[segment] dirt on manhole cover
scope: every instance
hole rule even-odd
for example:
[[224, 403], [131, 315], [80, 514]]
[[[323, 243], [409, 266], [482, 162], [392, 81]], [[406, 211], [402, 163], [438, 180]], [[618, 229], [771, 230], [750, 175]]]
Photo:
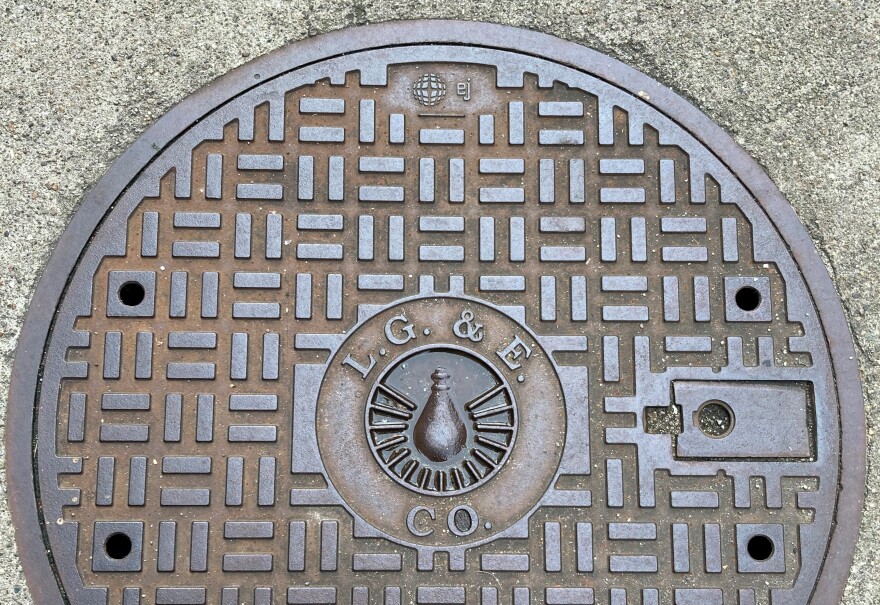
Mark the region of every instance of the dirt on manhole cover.
[[180, 104], [145, 134], [108, 173], [76, 214], [40, 283], [17, 353], [9, 421], [10, 492], [26, 572], [39, 604], [400, 604], [825, 605], [838, 601], [854, 547], [864, 488], [864, 411], [850, 337], [832, 284], [794, 213], [755, 163], [704, 116], [659, 84], [603, 55], [541, 34], [472, 23], [420, 22], [350, 30], [295, 44], [238, 70]]

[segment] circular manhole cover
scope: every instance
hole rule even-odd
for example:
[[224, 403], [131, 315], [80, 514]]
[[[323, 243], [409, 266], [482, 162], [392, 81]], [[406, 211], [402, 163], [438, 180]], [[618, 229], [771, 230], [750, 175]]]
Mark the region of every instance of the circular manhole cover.
[[828, 604], [837, 601], [851, 560], [864, 486], [864, 415], [851, 342], [831, 281], [793, 212], [759, 168], [703, 115], [654, 81], [596, 52], [540, 34], [474, 23], [418, 22], [350, 30], [290, 46], [229, 75], [172, 109], [121, 158], [75, 215], [40, 283], [17, 353], [9, 421], [11, 495], [25, 570], [39, 603], [103, 604], [550, 604]]

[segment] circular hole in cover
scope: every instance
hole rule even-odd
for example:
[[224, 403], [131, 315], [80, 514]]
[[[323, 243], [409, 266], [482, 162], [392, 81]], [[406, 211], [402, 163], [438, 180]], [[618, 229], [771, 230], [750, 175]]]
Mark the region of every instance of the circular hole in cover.
[[751, 286], [744, 286], [737, 291], [735, 297], [735, 302], [740, 309], [744, 311], [753, 311], [757, 309], [761, 302], [761, 293], [755, 288]]
[[122, 532], [109, 535], [105, 543], [105, 551], [108, 557], [115, 560], [120, 560], [125, 558], [132, 552], [132, 542], [130, 537]]
[[712, 437], [722, 437], [728, 434], [732, 428], [733, 424], [733, 416], [732, 412], [727, 405], [717, 401], [713, 402], [709, 401], [700, 408], [698, 415], [698, 422], [700, 430], [705, 434]]
[[768, 537], [760, 534], [751, 537], [748, 542], [747, 549], [749, 556], [756, 561], [766, 561], [772, 557], [775, 550], [774, 542]]
[[118, 293], [120, 301], [125, 305], [131, 307], [138, 306], [145, 299], [145, 290], [143, 285], [137, 282], [125, 282], [120, 288]]

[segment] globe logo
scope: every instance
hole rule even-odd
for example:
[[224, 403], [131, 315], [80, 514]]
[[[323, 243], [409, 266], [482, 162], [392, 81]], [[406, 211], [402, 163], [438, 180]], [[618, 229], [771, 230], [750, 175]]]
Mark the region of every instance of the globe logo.
[[430, 73], [423, 75], [414, 82], [412, 88], [413, 95], [420, 104], [426, 106], [433, 106], [439, 103], [446, 95], [446, 85], [443, 79], [436, 74]]

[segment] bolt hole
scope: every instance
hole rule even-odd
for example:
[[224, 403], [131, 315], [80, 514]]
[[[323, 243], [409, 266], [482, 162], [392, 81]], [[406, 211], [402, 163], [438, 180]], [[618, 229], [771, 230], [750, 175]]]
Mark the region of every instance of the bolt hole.
[[759, 306], [761, 302], [761, 293], [756, 288], [749, 286], [744, 286], [737, 291], [735, 295], [735, 302], [740, 309], [748, 312], [756, 310]]
[[132, 542], [129, 536], [123, 533], [115, 533], [108, 536], [105, 545], [105, 551], [108, 557], [115, 560], [121, 560], [126, 558], [132, 551]]
[[775, 549], [773, 541], [768, 537], [764, 535], [755, 535], [749, 539], [747, 546], [747, 550], [750, 557], [757, 561], [767, 561], [773, 556]]
[[718, 401], [711, 401], [706, 403], [699, 409], [698, 416], [698, 426], [703, 433], [711, 437], [719, 438], [728, 435], [732, 429], [733, 425], [733, 416], [732, 412], [728, 406], [722, 402]]
[[120, 301], [125, 305], [131, 307], [137, 306], [143, 302], [146, 293], [143, 285], [137, 282], [125, 282], [120, 288], [118, 293]]

